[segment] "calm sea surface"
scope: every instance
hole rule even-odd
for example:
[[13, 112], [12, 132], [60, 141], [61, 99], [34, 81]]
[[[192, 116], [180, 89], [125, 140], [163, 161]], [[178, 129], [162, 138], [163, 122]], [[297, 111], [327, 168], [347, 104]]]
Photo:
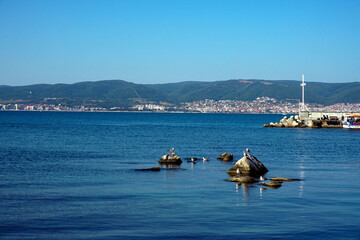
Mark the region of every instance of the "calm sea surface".
[[[294, 129], [262, 128], [262, 124], [280, 120], [282, 115], [181, 114], [109, 113], [10, 112], [0, 112], [0, 239], [315, 239], [360, 239], [360, 131], [337, 129]], [[236, 187], [235, 183], [225, 181], [229, 176], [225, 173], [234, 163], [224, 163], [215, 158], [224, 151], [233, 153], [236, 161], [241, 158], [246, 147], [270, 170], [265, 177], [281, 177], [300, 178], [304, 181], [284, 183], [278, 190], [264, 187], [258, 184]], [[184, 161], [181, 166], [184, 170], [163, 170], [159, 172], [139, 172], [134, 169], [157, 167], [159, 158], [172, 146], [181, 158], [194, 157], [209, 157], [210, 161], [193, 164]]]

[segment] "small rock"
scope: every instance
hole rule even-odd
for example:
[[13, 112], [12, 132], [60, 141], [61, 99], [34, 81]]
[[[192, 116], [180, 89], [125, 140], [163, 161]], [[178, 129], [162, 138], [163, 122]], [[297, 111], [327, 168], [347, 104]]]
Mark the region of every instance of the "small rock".
[[221, 159], [223, 161], [229, 161], [233, 160], [233, 154], [232, 154], [225, 152], [221, 154], [217, 159]]
[[293, 128], [294, 127], [300, 126], [299, 125], [299, 123], [295, 121], [292, 123]]
[[281, 182], [272, 181], [270, 182], [265, 182], [261, 184], [264, 186], [265, 186], [273, 188], [278, 188], [282, 186]]
[[282, 177], [276, 177], [272, 178], [269, 180], [278, 182], [293, 181], [300, 181], [301, 179], [284, 178]]
[[159, 161], [160, 164], [181, 164], [182, 162], [181, 158], [175, 153], [173, 152], [171, 153], [169, 153], [161, 157], [161, 159]]
[[228, 181], [243, 183], [255, 183], [260, 182], [257, 179], [250, 176], [244, 176], [236, 175], [236, 176], [229, 178]]
[[159, 171], [162, 169], [159, 167], [151, 167], [153, 168], [143, 169], [134, 169], [137, 171]]
[[306, 124], [306, 126], [310, 128], [314, 127], [313, 121], [307, 121]]

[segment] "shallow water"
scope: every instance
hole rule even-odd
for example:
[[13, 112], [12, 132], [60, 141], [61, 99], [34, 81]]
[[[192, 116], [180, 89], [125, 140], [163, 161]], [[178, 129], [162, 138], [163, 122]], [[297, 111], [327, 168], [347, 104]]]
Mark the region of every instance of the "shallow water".
[[[360, 131], [337, 129], [294, 129], [262, 128], [262, 124], [281, 120], [282, 115], [198, 114], [99, 113], [22, 112], [0, 112], [1, 133], [0, 138], [0, 235], [1, 239], [175, 239], [305, 239], [316, 238], [339, 239], [360, 239], [360, 206], [360, 154], [359, 147]], [[225, 173], [234, 164], [222, 162], [216, 159], [219, 154], [226, 151], [234, 154], [235, 160], [241, 158], [246, 147], [270, 170], [265, 177], [283, 177], [300, 178], [304, 181], [284, 183], [279, 189], [266, 188], [258, 184], [240, 186], [238, 190], [234, 183], [225, 181], [229, 176]], [[156, 167], [158, 159], [173, 147], [180, 157], [210, 157], [209, 162], [188, 163], [184, 161], [180, 167], [188, 170], [163, 170], [159, 172], [138, 172], [133, 169]]]

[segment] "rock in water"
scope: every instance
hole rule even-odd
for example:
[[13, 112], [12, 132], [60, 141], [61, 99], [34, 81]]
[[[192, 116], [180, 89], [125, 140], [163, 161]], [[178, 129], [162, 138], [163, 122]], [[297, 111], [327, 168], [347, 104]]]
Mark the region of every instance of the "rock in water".
[[266, 182], [261, 184], [264, 186], [266, 186], [272, 188], [278, 188], [282, 186], [281, 182], [271, 181], [272, 182]]
[[159, 167], [151, 167], [153, 168], [143, 169], [134, 169], [137, 171], [159, 171], [162, 169]]
[[225, 152], [221, 154], [217, 159], [221, 159], [223, 161], [229, 161], [233, 160], [233, 154], [232, 154]]
[[181, 158], [175, 153], [173, 152], [171, 153], [169, 153], [161, 157], [159, 161], [160, 164], [176, 164], [180, 165], [182, 162]]
[[245, 176], [237, 175], [235, 176], [230, 178], [227, 180], [233, 182], [246, 183], [255, 183], [260, 182], [257, 179], [249, 176]]
[[274, 177], [269, 180], [279, 182], [292, 181], [300, 181], [301, 179], [286, 178], [282, 177]]
[[293, 121], [292, 126], [294, 127], [298, 127], [299, 125], [299, 123], [295, 121]]
[[233, 167], [226, 172], [230, 175], [234, 177], [237, 173], [238, 170], [242, 176], [243, 175], [244, 175], [256, 177], [264, 175], [268, 170], [255, 156], [248, 152], [246, 154], [244, 151], [244, 157], [237, 161]]

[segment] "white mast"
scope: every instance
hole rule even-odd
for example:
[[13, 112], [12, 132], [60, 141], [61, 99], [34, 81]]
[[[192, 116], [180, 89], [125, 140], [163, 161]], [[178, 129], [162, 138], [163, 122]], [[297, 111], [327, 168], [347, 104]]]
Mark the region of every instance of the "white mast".
[[307, 111], [307, 109], [305, 105], [304, 96], [304, 89], [306, 85], [306, 83], [304, 81], [304, 74], [302, 74], [302, 83], [300, 85], [302, 88], [302, 103], [300, 109], [300, 111]]

